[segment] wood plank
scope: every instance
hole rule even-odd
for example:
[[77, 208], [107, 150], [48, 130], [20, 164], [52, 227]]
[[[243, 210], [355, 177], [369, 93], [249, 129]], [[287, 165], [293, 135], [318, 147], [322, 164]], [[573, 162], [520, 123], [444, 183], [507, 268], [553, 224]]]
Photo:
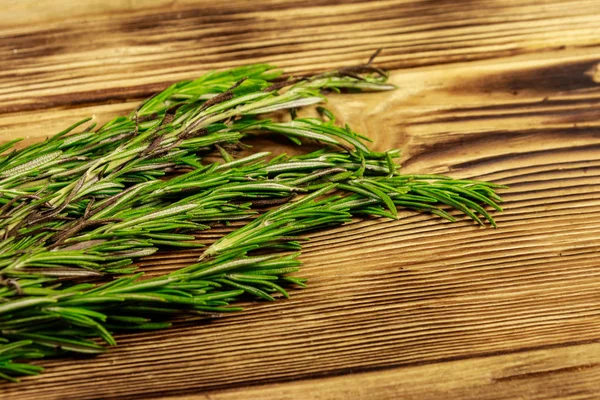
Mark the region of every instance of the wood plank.
[[91, 14], [72, 21], [50, 21], [42, 25], [29, 24], [3, 28], [0, 32], [0, 61], [4, 67], [0, 74], [0, 111], [6, 113], [60, 108], [121, 101], [147, 96], [171, 82], [194, 77], [206, 70], [254, 62], [272, 62], [296, 72], [329, 68], [365, 60], [376, 47], [387, 49], [378, 61], [387, 68], [413, 68], [529, 54], [562, 49], [585, 49], [598, 43], [595, 1], [559, 2], [480, 2], [475, 12], [469, 3], [394, 2], [384, 1], [307, 6], [302, 2], [291, 2], [272, 9], [254, 9], [246, 2], [230, 2], [222, 9], [208, 3], [191, 8], [183, 4], [179, 7], [149, 8], [118, 13]]
[[[390, 93], [332, 96], [330, 106], [342, 120], [374, 139], [375, 148], [402, 147], [405, 172], [435, 172], [507, 183], [505, 213], [498, 216], [499, 230], [481, 229], [465, 221], [450, 225], [429, 216], [403, 213], [398, 221], [360, 220], [335, 230], [315, 233], [302, 256], [311, 286], [276, 304], [249, 303], [245, 312], [209, 321], [186, 321], [169, 331], [118, 337], [121, 346], [98, 358], [46, 361], [47, 373], [18, 385], [0, 384], [2, 399], [131, 398], [209, 391], [211, 398], [287, 396], [291, 398], [314, 384], [313, 397], [337, 395], [327, 387], [347, 387], [348, 397], [373, 394], [374, 398], [443, 396], [443, 390], [455, 390], [453, 396], [483, 398], [578, 398], [589, 397], [598, 377], [596, 365], [600, 352], [597, 344], [557, 347], [600, 339], [600, 243], [600, 130], [598, 104], [600, 97], [600, 19], [595, 1], [416, 1], [332, 2], [277, 1], [268, 9], [249, 1], [186, 3], [153, 1], [152, 6], [142, 7], [136, 2], [94, 2], [90, 9], [51, 3], [11, 3], [8, 9], [37, 23], [0, 26], [0, 142], [23, 136], [28, 144], [60, 130], [83, 117], [93, 114], [99, 122], [131, 110], [140, 99], [178, 79], [189, 79], [210, 68], [223, 68], [255, 61], [274, 62], [293, 71], [317, 70], [364, 61], [375, 47], [386, 47], [379, 62], [393, 70], [391, 79], [401, 89]], [[198, 254], [190, 251], [158, 255], [141, 262], [144, 269], [158, 274], [193, 262]], [[524, 379], [490, 380], [512, 375], [513, 365], [523, 365]], [[72, 11], [78, 20], [64, 21], [59, 13]], [[565, 390], [549, 384], [557, 375]], [[209, 241], [224, 231], [216, 230], [205, 238]], [[412, 390], [402, 382], [417, 382]]]
[[202, 394], [160, 397], [165, 400], [229, 400], [245, 398], [288, 400], [304, 398], [325, 400], [348, 399], [372, 399], [374, 394], [380, 399], [471, 399], [490, 400], [537, 399], [543, 400], [560, 399], [587, 399], [596, 397], [600, 378], [600, 343], [520, 352], [515, 354], [493, 356], [359, 373], [349, 371], [346, 375], [287, 382], [283, 384], [262, 385], [248, 388], [219, 391]]

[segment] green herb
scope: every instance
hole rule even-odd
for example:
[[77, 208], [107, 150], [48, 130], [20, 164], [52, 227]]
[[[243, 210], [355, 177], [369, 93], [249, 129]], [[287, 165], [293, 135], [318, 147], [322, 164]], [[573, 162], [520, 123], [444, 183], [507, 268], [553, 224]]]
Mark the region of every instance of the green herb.
[[[391, 90], [385, 73], [369, 64], [306, 77], [284, 78], [280, 71], [266, 64], [208, 73], [194, 81], [180, 82], [147, 100], [127, 117], [119, 117], [97, 129], [94, 124], [74, 134], [89, 118], [44, 141], [17, 151], [9, 151], [16, 141], [0, 146], [0, 200], [0, 377], [15, 381], [17, 376], [38, 374], [42, 368], [24, 361], [71, 353], [96, 354], [106, 350], [99, 340], [115, 346], [114, 333], [130, 330], [151, 330], [169, 327], [173, 315], [209, 315], [241, 310], [233, 304], [244, 295], [272, 301], [288, 294], [286, 286], [306, 286], [303, 279], [289, 276], [301, 266], [298, 257], [305, 232], [344, 224], [356, 216], [369, 215], [396, 218], [399, 208], [428, 212], [453, 221], [450, 209], [456, 209], [479, 223], [496, 225], [486, 208], [500, 209], [495, 184], [430, 175], [401, 175], [398, 149], [379, 153], [369, 149], [368, 140], [347, 126], [338, 126], [331, 111], [318, 106], [321, 118], [295, 118], [297, 108], [324, 102], [327, 91]], [[198, 262], [161, 277], [144, 278], [133, 262], [160, 249], [202, 247], [194, 235], [217, 222], [227, 223], [240, 220], [249, 222], [205, 248]], [[294, 157], [259, 152], [239, 158], [244, 136], [275, 132], [298, 144], [308, 140], [322, 143], [322, 150]], [[284, 122], [265, 119], [265, 114], [287, 109], [293, 119]], [[206, 162], [206, 158], [218, 151], [224, 162]]]

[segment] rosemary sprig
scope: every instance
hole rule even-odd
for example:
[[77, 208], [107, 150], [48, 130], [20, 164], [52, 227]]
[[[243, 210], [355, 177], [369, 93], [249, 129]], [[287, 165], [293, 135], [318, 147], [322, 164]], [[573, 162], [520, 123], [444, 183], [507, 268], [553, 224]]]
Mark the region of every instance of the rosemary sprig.
[[[305, 77], [283, 78], [280, 71], [268, 65], [257, 65], [206, 74], [197, 80], [178, 83], [144, 102], [128, 117], [118, 117], [98, 129], [92, 124], [78, 134], [73, 131], [90, 120], [83, 120], [43, 142], [7, 154], [15, 142], [0, 146], [0, 179], [0, 367], [0, 377], [14, 381], [18, 375], [34, 375], [42, 370], [38, 366], [16, 362], [70, 353], [96, 354], [106, 350], [96, 339], [115, 345], [114, 332], [166, 328], [172, 315], [218, 313], [240, 310], [234, 303], [244, 295], [271, 301], [278, 295], [287, 297], [286, 284], [304, 286], [304, 279], [288, 276], [299, 269], [298, 252], [305, 232], [342, 224], [361, 214], [396, 218], [399, 207], [428, 212], [453, 221], [449, 208], [459, 210], [478, 223], [496, 225], [485, 206], [500, 210], [494, 184], [430, 175], [401, 175], [398, 150], [376, 152], [367, 147], [368, 140], [347, 126], [338, 126], [332, 113], [319, 106], [320, 118], [295, 118], [295, 109], [323, 102], [326, 90], [389, 90], [386, 73], [368, 64]], [[134, 261], [164, 248], [203, 246], [195, 240], [197, 231], [209, 229], [212, 222], [250, 221], [206, 248], [198, 262], [167, 275], [147, 279], [138, 274], [106, 279], [135, 272]], [[314, 153], [291, 157], [257, 153], [238, 159], [235, 154], [245, 136], [268, 132], [281, 134], [298, 144], [310, 139], [328, 146]], [[293, 119], [283, 123], [263, 118], [264, 114], [288, 109]], [[207, 163], [204, 158], [218, 150], [224, 163]], [[264, 206], [276, 206], [264, 213]]]

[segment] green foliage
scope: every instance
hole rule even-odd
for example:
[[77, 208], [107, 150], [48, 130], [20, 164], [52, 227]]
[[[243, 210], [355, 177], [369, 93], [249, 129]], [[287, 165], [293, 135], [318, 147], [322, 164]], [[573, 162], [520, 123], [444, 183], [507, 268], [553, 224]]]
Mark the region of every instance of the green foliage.
[[[367, 139], [346, 126], [338, 126], [332, 113], [323, 107], [317, 108], [323, 118], [302, 118], [279, 123], [264, 118], [264, 114], [288, 109], [293, 117], [297, 108], [324, 102], [328, 90], [391, 90], [384, 72], [367, 64], [308, 77], [282, 79], [281, 71], [265, 64], [208, 73], [195, 80], [178, 83], [149, 99], [127, 117], [118, 117], [98, 129], [93, 125], [73, 134], [88, 118], [44, 141], [17, 151], [11, 149], [17, 140], [0, 146], [0, 358], [0, 378], [15, 381], [17, 376], [39, 374], [42, 367], [16, 362], [73, 353], [96, 354], [106, 351], [102, 342], [115, 346], [114, 332], [168, 328], [173, 315], [200, 315], [238, 311], [235, 302], [243, 296], [271, 301], [288, 295], [286, 285], [306, 286], [304, 279], [288, 276], [300, 268], [299, 253], [305, 232], [343, 224], [359, 214], [396, 218], [400, 208], [428, 212], [453, 221], [452, 208], [480, 223], [496, 224], [485, 207], [500, 210], [496, 184], [426, 175], [401, 175], [398, 150], [376, 152], [367, 147]], [[198, 262], [166, 275], [148, 279], [136, 272], [135, 261], [160, 249], [202, 247], [194, 235], [217, 221], [227, 223], [240, 220], [249, 222], [205, 248]], [[280, 134], [299, 144], [306, 140], [323, 144], [322, 150], [297, 156], [256, 153], [241, 158], [237, 156], [243, 137], [267, 132]], [[219, 151], [224, 163], [206, 162], [206, 155]]]

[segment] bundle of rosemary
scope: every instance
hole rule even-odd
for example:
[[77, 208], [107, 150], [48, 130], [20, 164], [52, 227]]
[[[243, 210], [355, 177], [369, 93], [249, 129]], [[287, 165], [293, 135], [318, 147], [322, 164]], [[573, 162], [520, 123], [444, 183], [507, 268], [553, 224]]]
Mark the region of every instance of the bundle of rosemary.
[[[310, 76], [284, 77], [281, 71], [268, 65], [255, 65], [206, 74], [196, 80], [177, 83], [141, 104], [130, 116], [116, 118], [98, 129], [94, 124], [74, 134], [89, 118], [42, 142], [11, 152], [16, 140], [0, 147], [0, 377], [16, 382], [18, 376], [39, 374], [43, 367], [27, 362], [33, 359], [74, 353], [95, 354], [106, 351], [101, 342], [115, 346], [114, 332], [167, 328], [173, 315], [217, 313], [241, 310], [232, 304], [246, 295], [273, 301], [278, 296], [288, 296], [285, 285], [305, 286], [305, 280], [289, 275], [300, 268], [298, 257], [304, 232], [343, 224], [359, 214], [396, 218], [398, 207], [429, 212], [453, 221], [449, 208], [457, 209], [482, 225], [486, 221], [495, 226], [485, 206], [500, 210], [495, 184], [430, 175], [402, 175], [399, 171], [399, 150], [376, 152], [367, 147], [368, 140], [347, 126], [339, 126], [329, 109], [318, 107], [320, 118], [297, 118], [296, 109], [324, 102], [326, 92], [380, 91], [393, 89], [383, 71], [367, 64]], [[148, 278], [137, 272], [134, 261], [162, 249], [202, 246], [193, 234], [210, 228], [213, 223], [239, 220], [249, 222], [206, 248], [197, 263], [163, 276]], [[299, 145], [305, 140], [321, 143], [321, 150], [298, 156], [275, 156], [262, 152], [235, 158], [244, 137], [265, 133], [283, 135]], [[283, 121], [265, 118], [278, 110], [289, 110], [290, 120]], [[224, 161], [208, 162], [208, 156], [217, 152]]]

